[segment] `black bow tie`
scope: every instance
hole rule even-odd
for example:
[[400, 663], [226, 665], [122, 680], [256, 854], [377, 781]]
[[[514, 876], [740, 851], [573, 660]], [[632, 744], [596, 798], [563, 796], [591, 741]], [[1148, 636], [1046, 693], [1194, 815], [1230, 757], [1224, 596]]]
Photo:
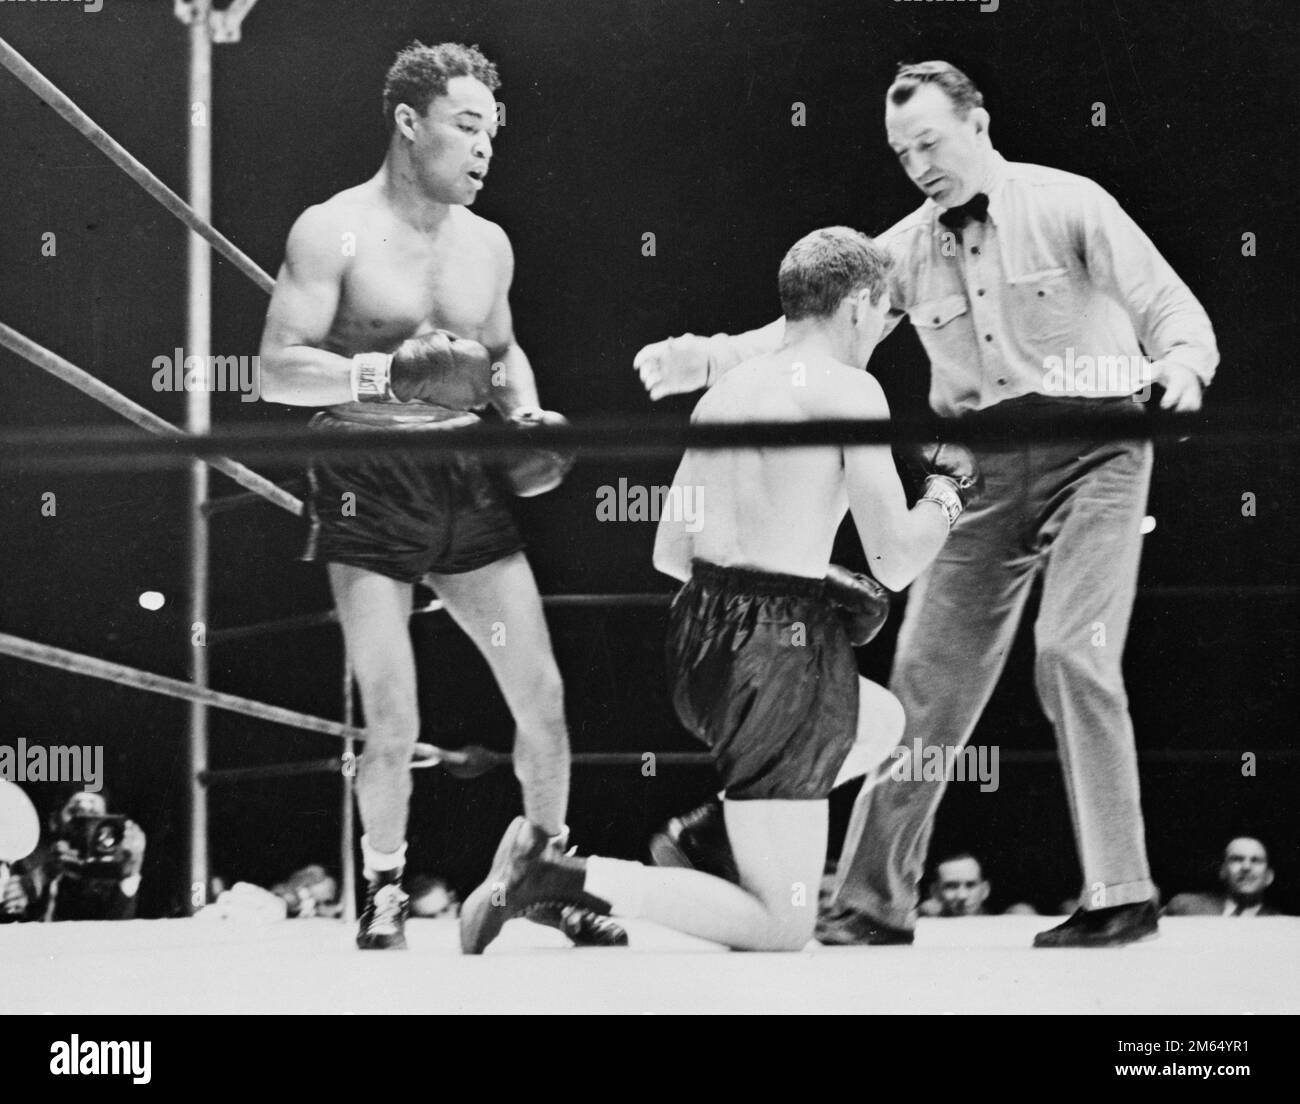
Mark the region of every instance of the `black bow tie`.
[[989, 198], [985, 193], [977, 193], [973, 198], [963, 205], [950, 208], [938, 216], [938, 221], [949, 229], [959, 230], [969, 221], [973, 220], [981, 222], [986, 222], [988, 216]]

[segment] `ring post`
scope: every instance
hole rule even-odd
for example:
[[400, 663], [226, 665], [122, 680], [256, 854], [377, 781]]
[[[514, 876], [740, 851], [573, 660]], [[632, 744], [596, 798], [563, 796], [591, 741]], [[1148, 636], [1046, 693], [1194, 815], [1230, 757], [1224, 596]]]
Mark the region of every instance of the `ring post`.
[[[354, 801], [356, 758], [356, 742], [348, 737], [344, 743], [344, 762], [348, 767], [342, 771], [342, 800], [340, 869], [341, 873], [342, 918], [347, 925], [356, 922], [356, 889], [357, 885], [355, 849]], [[343, 708], [341, 721], [349, 727], [355, 727], [355, 702], [352, 670], [345, 647], [343, 656], [342, 689]]]
[[[214, 40], [228, 43], [240, 40], [240, 24], [257, 0], [235, 0], [226, 11], [214, 11], [211, 0], [174, 0], [174, 14], [189, 30], [188, 161], [189, 206], [203, 223], [211, 227], [212, 141], [212, 49]], [[208, 515], [209, 477], [207, 466], [197, 459], [190, 467], [188, 506], [189, 561], [190, 673], [195, 686], [208, 688], [209, 676], [206, 642], [210, 588], [210, 539]], [[210, 432], [211, 252], [207, 239], [192, 231], [188, 237], [188, 290], [186, 355], [201, 358], [203, 386], [187, 392], [187, 428], [191, 434]], [[208, 712], [205, 704], [192, 702], [189, 711], [190, 823], [190, 903], [206, 901], [209, 874], [207, 790], [201, 779], [208, 766]]]
[[[211, 130], [212, 92], [210, 0], [193, 0], [189, 5], [188, 188], [190, 205], [203, 220], [211, 221]], [[205, 640], [209, 611], [209, 526], [205, 508], [209, 493], [207, 465], [197, 460], [190, 466], [187, 509], [190, 648], [189, 674], [195, 686], [209, 687], [209, 667]], [[208, 767], [208, 707], [193, 701], [189, 708], [190, 827], [189, 881], [191, 905], [206, 898], [209, 876], [207, 791], [200, 778]], [[210, 363], [211, 256], [208, 244], [192, 231], [188, 236], [188, 282], [186, 358], [197, 357], [204, 367]], [[208, 433], [211, 425], [207, 367], [201, 377], [205, 385], [186, 392], [186, 428], [191, 433]]]

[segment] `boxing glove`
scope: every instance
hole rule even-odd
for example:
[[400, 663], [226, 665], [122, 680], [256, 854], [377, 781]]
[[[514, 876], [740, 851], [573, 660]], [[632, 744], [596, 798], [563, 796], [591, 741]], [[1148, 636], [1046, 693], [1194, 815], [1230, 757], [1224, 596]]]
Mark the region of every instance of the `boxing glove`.
[[926, 500], [934, 502], [943, 509], [950, 525], [954, 524], [961, 513], [979, 497], [983, 488], [983, 478], [973, 454], [961, 444], [931, 442], [922, 444], [898, 445], [897, 451], [905, 467], [922, 490], [918, 501]]
[[[561, 483], [576, 462], [576, 453], [544, 448], [526, 448], [509, 455], [502, 465], [507, 484], [516, 496], [531, 497], [550, 491]], [[538, 426], [563, 426], [569, 424], [563, 416], [553, 411], [545, 411], [534, 408], [524, 408], [511, 413], [507, 422], [525, 435]]]
[[476, 341], [460, 338], [444, 330], [438, 330], [405, 340], [392, 354], [364, 353], [353, 357], [353, 394], [361, 402], [421, 402], [469, 412], [488, 404], [491, 391], [491, 358], [486, 348]]
[[876, 636], [886, 622], [890, 609], [890, 596], [888, 590], [870, 576], [853, 572], [839, 565], [831, 564], [828, 568], [825, 580], [827, 598], [840, 616], [852, 644], [856, 647], [866, 644]]

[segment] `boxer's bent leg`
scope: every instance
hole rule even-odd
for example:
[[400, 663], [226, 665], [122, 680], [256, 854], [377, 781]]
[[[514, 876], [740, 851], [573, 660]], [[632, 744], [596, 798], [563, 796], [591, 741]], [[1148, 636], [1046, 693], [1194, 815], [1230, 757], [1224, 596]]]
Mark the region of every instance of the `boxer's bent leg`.
[[785, 951], [801, 950], [812, 938], [827, 835], [827, 802], [823, 800], [729, 800], [724, 803], [726, 822], [741, 881], [740, 886], [694, 870], [646, 867], [617, 860], [593, 858], [587, 862], [586, 891], [609, 902], [616, 914], [633, 915], [740, 950]]
[[514, 719], [517, 728], [514, 749], [515, 772], [521, 784], [526, 819], [550, 835], [558, 835], [564, 828], [569, 789], [570, 755], [561, 677], [553, 653], [541, 599], [530, 565], [522, 552], [516, 552], [484, 567], [458, 574], [429, 574], [429, 580], [457, 624], [468, 634], [488, 662]]
[[411, 603], [411, 585], [349, 565], [329, 563], [328, 571], [345, 643], [365, 713], [367, 739], [356, 781], [358, 805], [369, 848], [387, 855], [399, 851], [405, 840], [411, 790], [410, 758], [419, 730], [415, 665], [408, 625]]
[[1148, 442], [1113, 442], [1071, 451], [1053, 465], [1058, 483], [1063, 475], [1074, 492], [1052, 516], [1043, 532], [1051, 538], [1040, 613], [1036, 625], [1036, 687], [1056, 734], [1084, 877], [1084, 908], [1099, 908], [1148, 901], [1154, 894], [1147, 861], [1134, 733], [1122, 676], [1122, 655], [1136, 590], [1141, 546], [1140, 524], [1145, 512], [1153, 452]]
[[[907, 720], [902, 745], [910, 750], [918, 738], [923, 748], [935, 745], [960, 747], [966, 744], [1001, 674], [1032, 584], [1036, 558], [1028, 550], [1024, 504], [1025, 472], [1022, 452], [981, 453], [979, 460], [986, 477], [987, 499], [960, 519], [939, 557], [911, 587], [889, 686], [902, 705]], [[850, 908], [892, 928], [912, 929], [935, 812], [946, 787], [946, 781], [902, 780], [891, 772], [872, 789], [864, 787], [855, 804], [837, 872], [832, 908]]]
[[824, 800], [725, 800], [724, 814], [742, 886], [762, 903], [769, 921], [764, 943], [751, 949], [799, 950], [812, 939], [817, 914], [818, 891], [825, 863], [827, 843], [828, 802]]

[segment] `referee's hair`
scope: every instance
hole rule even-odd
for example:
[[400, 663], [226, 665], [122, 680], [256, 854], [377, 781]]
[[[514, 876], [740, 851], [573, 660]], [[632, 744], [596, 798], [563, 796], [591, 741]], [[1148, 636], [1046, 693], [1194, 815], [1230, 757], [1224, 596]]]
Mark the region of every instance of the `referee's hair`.
[[933, 84], [940, 88], [951, 100], [956, 115], [964, 120], [973, 108], [984, 107], [984, 96], [964, 72], [947, 62], [938, 60], [917, 63], [901, 64], [887, 93], [889, 101], [898, 106], [905, 104], [919, 87], [925, 84]]

